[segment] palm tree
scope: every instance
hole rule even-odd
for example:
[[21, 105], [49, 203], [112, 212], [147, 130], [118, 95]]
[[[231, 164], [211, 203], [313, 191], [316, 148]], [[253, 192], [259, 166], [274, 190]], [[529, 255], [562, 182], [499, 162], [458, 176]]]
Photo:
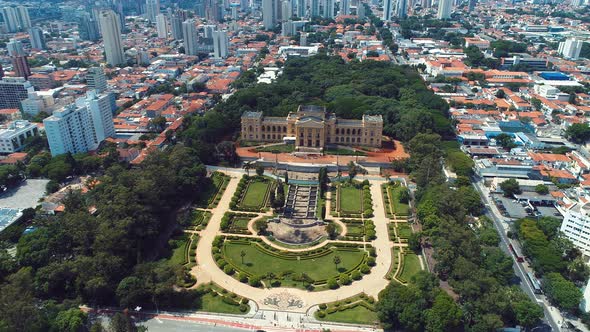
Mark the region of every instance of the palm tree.
[[341, 261], [340, 257], [336, 255], [335, 257], [334, 255], [333, 261], [336, 266], [337, 271], [338, 269], [338, 264], [342, 263], [341, 262]]
[[249, 173], [250, 169], [254, 168], [252, 161], [248, 161], [244, 163], [243, 168], [244, 169], [246, 170], [248, 177], [249, 175]]
[[241, 263], [244, 264], [244, 258], [246, 255], [245, 251], [242, 250], [240, 253], [241, 259]]

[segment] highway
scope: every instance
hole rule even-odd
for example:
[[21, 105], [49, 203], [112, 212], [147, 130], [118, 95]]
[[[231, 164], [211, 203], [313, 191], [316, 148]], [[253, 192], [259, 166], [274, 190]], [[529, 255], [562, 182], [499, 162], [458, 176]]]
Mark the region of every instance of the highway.
[[498, 232], [501, 240], [500, 244], [500, 248], [513, 259], [513, 267], [516, 275], [520, 280], [519, 286], [531, 299], [543, 307], [546, 322], [550, 325], [553, 331], [562, 331], [559, 324], [551, 313], [550, 309], [560, 317], [559, 311], [548, 304], [544, 297], [539, 295], [535, 294], [526, 276], [526, 269], [522, 263], [517, 262], [515, 257], [509, 249], [508, 245], [509, 241], [506, 235], [506, 230], [501, 220], [502, 216], [495, 206], [495, 204], [489, 199], [489, 195], [485, 193], [482, 188], [483, 184], [476, 179], [472, 179], [475, 187], [485, 205], [486, 216], [488, 216], [493, 222], [494, 226]]

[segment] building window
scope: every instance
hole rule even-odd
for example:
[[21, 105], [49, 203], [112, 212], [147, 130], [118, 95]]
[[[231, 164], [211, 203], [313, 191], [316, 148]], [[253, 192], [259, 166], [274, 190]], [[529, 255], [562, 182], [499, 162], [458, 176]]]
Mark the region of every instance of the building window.
[[249, 129], [250, 132], [254, 130], [253, 129], [251, 125], [250, 124]]
[[339, 134], [339, 130], [340, 129], [336, 128], [335, 133], [336, 134], [338, 135]]
[[265, 139], [265, 134], [262, 134], [262, 139]]

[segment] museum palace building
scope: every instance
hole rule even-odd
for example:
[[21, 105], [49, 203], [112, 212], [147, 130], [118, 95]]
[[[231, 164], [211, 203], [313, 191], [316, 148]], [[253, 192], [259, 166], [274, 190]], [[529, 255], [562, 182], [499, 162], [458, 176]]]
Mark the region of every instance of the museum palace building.
[[245, 112], [241, 119], [241, 139], [249, 141], [274, 142], [294, 142], [297, 149], [304, 148], [322, 149], [327, 145], [343, 145], [360, 146], [381, 147], [382, 140], [383, 120], [381, 115], [363, 115], [362, 120], [339, 119], [332, 113], [327, 112], [325, 107], [300, 105], [296, 112], [290, 112], [286, 118], [280, 117], [265, 117], [262, 112]]

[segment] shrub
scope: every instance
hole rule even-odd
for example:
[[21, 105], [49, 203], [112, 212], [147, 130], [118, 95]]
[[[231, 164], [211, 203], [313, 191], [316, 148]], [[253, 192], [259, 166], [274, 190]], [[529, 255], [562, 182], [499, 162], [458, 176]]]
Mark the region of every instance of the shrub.
[[323, 318], [327, 315], [326, 314], [324, 311], [320, 310], [317, 314], [319, 318]]
[[324, 310], [327, 308], [327, 304], [324, 303], [319, 305], [319, 309]]
[[365, 274], [369, 274], [371, 269], [370, 268], [368, 265], [364, 264], [362, 265], [361, 265], [360, 269], [361, 273]]
[[261, 286], [261, 280], [259, 276], [254, 276], [250, 277], [248, 282], [250, 286], [257, 287]]
[[235, 272], [235, 271], [230, 265], [226, 265], [223, 270], [224, 270], [225, 273], [229, 275], [233, 275]]
[[335, 278], [329, 278], [327, 282], [327, 286], [331, 289], [337, 289], [339, 287], [338, 283]]
[[373, 257], [368, 257], [367, 261], [367, 265], [370, 266], [375, 266], [376, 264], [376, 259]]
[[240, 304], [239, 307], [240, 312], [244, 312], [243, 313], [247, 312], [249, 308], [248, 307], [246, 304]]
[[362, 277], [361, 273], [358, 271], [353, 271], [351, 275], [352, 279], [356, 280], [360, 280]]
[[339, 278], [341, 284], [344, 285], [349, 285], [351, 282], [351, 280], [348, 274], [344, 273], [342, 273]]
[[240, 272], [238, 275], [238, 279], [239, 281], [244, 283], [248, 281], [248, 277], [244, 272]]

